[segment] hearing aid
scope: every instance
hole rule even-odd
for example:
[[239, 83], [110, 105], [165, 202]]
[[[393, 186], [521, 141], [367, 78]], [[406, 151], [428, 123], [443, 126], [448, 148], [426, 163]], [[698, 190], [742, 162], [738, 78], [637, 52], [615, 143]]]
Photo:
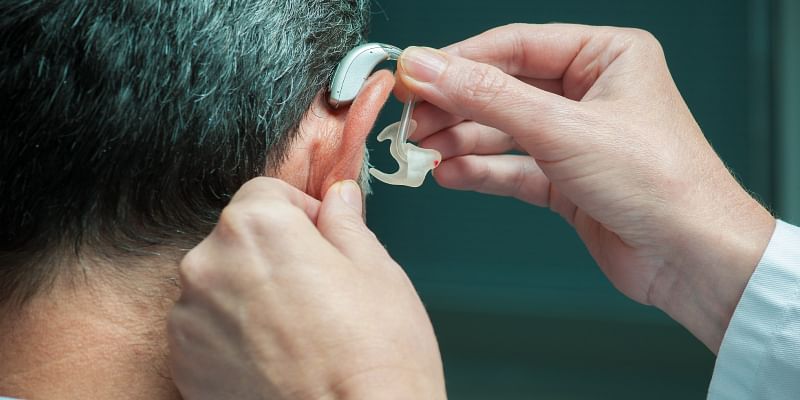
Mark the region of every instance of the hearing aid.
[[338, 65], [333, 77], [330, 87], [329, 103], [335, 108], [352, 103], [359, 92], [364, 83], [378, 64], [388, 60], [397, 60], [402, 52], [402, 50], [394, 46], [378, 43], [368, 43], [356, 47], [347, 53]]
[[[416, 127], [416, 123], [411, 119], [416, 99], [411, 95], [404, 105], [401, 120], [386, 127], [377, 137], [379, 142], [390, 140], [390, 153], [398, 165], [398, 170], [393, 173], [386, 173], [373, 168], [369, 168], [370, 175], [387, 184], [414, 187], [421, 186], [428, 172], [438, 166], [441, 161], [441, 154], [435, 150], [421, 148], [407, 142], [409, 136]], [[331, 106], [335, 108], [350, 104], [356, 97], [369, 76], [377, 65], [384, 61], [398, 59], [403, 50], [394, 46], [378, 43], [368, 43], [356, 47], [346, 54], [334, 73], [331, 83], [328, 101]]]

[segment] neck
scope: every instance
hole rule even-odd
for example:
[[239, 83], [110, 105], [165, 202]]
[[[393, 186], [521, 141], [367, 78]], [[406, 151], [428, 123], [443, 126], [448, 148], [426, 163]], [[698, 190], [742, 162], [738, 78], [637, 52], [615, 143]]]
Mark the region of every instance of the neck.
[[134, 286], [130, 280], [124, 294], [112, 288], [109, 280], [99, 285], [56, 283], [51, 290], [42, 293], [26, 304], [23, 309], [0, 313], [0, 395], [24, 398], [130, 398], [171, 399], [180, 397], [171, 380], [167, 364], [166, 317], [178, 288], [162, 284]]

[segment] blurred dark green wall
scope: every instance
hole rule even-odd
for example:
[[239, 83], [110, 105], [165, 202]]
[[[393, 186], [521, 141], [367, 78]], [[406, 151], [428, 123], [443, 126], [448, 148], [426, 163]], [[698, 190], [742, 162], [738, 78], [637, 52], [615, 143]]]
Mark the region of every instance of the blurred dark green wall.
[[[511, 199], [444, 190], [430, 180], [419, 190], [373, 183], [375, 193], [368, 202], [368, 222], [396, 260], [407, 269], [431, 315], [443, 353], [450, 397], [454, 399], [500, 399], [545, 398], [568, 399], [704, 399], [714, 362], [713, 355], [682, 328], [655, 309], [636, 304], [617, 293], [600, 272], [571, 228], [553, 213]], [[403, 47], [411, 45], [443, 46], [499, 25], [514, 22], [561, 22], [638, 27], [651, 31], [662, 43], [673, 75], [688, 104], [715, 148], [746, 186], [768, 203], [771, 199], [768, 128], [770, 118], [765, 87], [769, 84], [768, 7], [764, 2], [743, 0], [621, 1], [572, 0], [390, 1], [375, 2], [371, 39]], [[383, 169], [394, 169], [386, 147], [372, 139], [369, 144], [374, 164]], [[400, 118], [400, 105], [394, 101], [383, 112], [375, 131]]]

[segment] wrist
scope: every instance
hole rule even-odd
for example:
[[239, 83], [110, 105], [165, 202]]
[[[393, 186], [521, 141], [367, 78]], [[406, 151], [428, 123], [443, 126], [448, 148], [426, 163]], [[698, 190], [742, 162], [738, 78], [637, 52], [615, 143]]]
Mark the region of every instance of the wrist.
[[650, 299], [652, 303], [686, 328], [716, 354], [734, 311], [749, 280], [764, 252], [775, 228], [775, 220], [772, 215], [737, 185], [736, 197], [727, 202], [706, 203], [713, 204], [713, 210], [689, 216], [680, 225], [671, 257], [666, 260], [650, 290]]

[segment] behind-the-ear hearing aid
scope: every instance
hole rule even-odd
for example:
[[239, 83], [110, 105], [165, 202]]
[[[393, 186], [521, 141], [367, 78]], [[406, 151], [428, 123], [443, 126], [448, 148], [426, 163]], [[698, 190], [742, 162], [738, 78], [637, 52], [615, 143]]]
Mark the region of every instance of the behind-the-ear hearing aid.
[[379, 63], [389, 60], [397, 60], [402, 52], [399, 48], [390, 45], [377, 43], [367, 43], [350, 50], [338, 65], [333, 77], [330, 87], [329, 103], [335, 108], [341, 105], [348, 105], [354, 100], [366, 80]]
[[[407, 142], [409, 134], [415, 129], [416, 125], [411, 119], [415, 101], [412, 95], [405, 104], [400, 121], [385, 128], [378, 136], [378, 141], [391, 140], [390, 152], [400, 168], [395, 173], [387, 174], [374, 168], [368, 169], [371, 175], [387, 184], [415, 187], [421, 186], [428, 172], [438, 166], [441, 161], [441, 156], [438, 151], [430, 149], [424, 149]], [[398, 59], [403, 50], [394, 46], [377, 43], [368, 43], [357, 47], [350, 51], [338, 65], [333, 77], [330, 88], [329, 103], [335, 108], [349, 104], [354, 100], [364, 83], [378, 64], [384, 61]]]

